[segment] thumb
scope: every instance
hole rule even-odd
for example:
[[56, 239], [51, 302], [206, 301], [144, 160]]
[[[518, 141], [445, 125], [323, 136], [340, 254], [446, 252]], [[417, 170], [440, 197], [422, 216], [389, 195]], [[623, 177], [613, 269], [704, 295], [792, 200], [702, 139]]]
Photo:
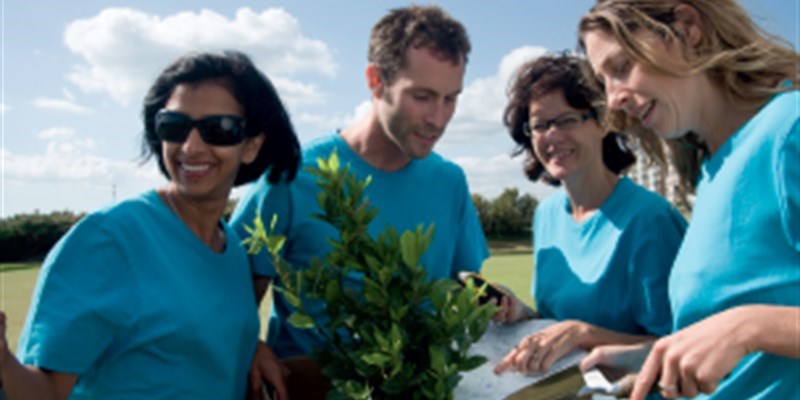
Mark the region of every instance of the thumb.
[[584, 372], [598, 365], [603, 364], [606, 358], [605, 352], [603, 351], [602, 347], [598, 347], [593, 350], [585, 357], [581, 361], [579, 365], [579, 369]]

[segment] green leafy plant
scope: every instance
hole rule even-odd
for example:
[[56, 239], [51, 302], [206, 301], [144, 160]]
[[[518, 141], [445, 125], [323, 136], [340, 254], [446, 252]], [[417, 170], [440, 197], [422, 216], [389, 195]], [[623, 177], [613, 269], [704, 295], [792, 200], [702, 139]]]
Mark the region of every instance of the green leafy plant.
[[[332, 382], [332, 390], [327, 399], [451, 399], [463, 372], [476, 368], [486, 361], [485, 357], [468, 354], [469, 347], [480, 338], [497, 308], [492, 305], [479, 305], [477, 299], [482, 291], [469, 281], [465, 290], [451, 279], [429, 279], [419, 261], [435, 235], [433, 225], [398, 234], [389, 226], [374, 240], [366, 231], [377, 212], [363, 195], [371, 179], [358, 180], [349, 170], [349, 166], [340, 167], [335, 151], [328, 159], [317, 159], [317, 167], [308, 171], [318, 178], [317, 184], [322, 188], [317, 199], [322, 212], [314, 216], [339, 230], [339, 239], [330, 239], [332, 251], [306, 268], [294, 268], [279, 256], [286, 238], [274, 234], [275, 215], [268, 230], [258, 215], [249, 230], [251, 235], [245, 242], [251, 253], [258, 252], [265, 246], [272, 255], [282, 286], [276, 287], [297, 310], [288, 319], [297, 328], [314, 329], [327, 340], [327, 346], [318, 349], [312, 354]], [[310, 310], [324, 307], [325, 318], [312, 318]]]

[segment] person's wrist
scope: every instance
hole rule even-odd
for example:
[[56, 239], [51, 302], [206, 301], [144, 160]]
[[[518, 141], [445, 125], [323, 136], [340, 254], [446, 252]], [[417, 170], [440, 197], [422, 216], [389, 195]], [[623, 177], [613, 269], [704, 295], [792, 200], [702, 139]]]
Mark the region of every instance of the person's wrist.
[[767, 311], [763, 310], [759, 310], [760, 306], [755, 305], [753, 306], [743, 306], [734, 308], [730, 310], [736, 320], [734, 327], [734, 331], [730, 336], [735, 341], [734, 344], [743, 350], [745, 354], [761, 351], [765, 346], [761, 341], [767, 336], [761, 331], [768, 328], [771, 322], [769, 318], [763, 317], [771, 314]]

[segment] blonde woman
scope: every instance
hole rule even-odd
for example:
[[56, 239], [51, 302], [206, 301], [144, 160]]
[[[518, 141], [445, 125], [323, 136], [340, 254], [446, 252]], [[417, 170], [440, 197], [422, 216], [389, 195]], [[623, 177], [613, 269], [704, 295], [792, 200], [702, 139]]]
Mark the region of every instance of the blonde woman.
[[582, 46], [605, 93], [615, 127], [623, 131], [651, 132], [671, 142], [685, 186], [697, 190], [692, 219], [670, 275], [669, 292], [674, 318], [674, 333], [655, 342], [653, 346], [598, 348], [582, 364], [583, 369], [599, 363], [636, 366], [634, 361], [644, 359], [631, 399], [640, 400], [654, 387], [665, 397], [693, 397], [717, 399], [787, 399], [800, 397], [800, 347], [796, 346], [800, 331], [800, 162], [800, 93], [798, 89], [798, 54], [790, 47], [760, 30], [735, 0], [601, 0], [581, 19], [579, 31]]

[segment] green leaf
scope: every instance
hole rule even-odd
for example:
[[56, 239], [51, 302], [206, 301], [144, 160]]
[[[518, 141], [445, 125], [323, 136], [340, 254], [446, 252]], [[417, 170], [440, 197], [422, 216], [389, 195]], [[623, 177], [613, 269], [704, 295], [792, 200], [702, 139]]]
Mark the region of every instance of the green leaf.
[[315, 325], [313, 319], [308, 315], [304, 313], [300, 312], [294, 312], [289, 316], [288, 322], [293, 326], [299, 329], [309, 329], [314, 328]]
[[384, 368], [384, 367], [392, 358], [384, 354], [378, 353], [373, 353], [371, 354], [362, 356], [361, 359], [367, 363], [376, 366], [380, 368]]
[[488, 361], [488, 358], [480, 355], [469, 356], [466, 360], [463, 360], [459, 368], [464, 371], [469, 371], [475, 369], [479, 367]]
[[334, 280], [329, 281], [325, 290], [325, 300], [330, 303], [338, 300], [342, 296], [342, 292], [338, 282]]
[[437, 347], [431, 344], [428, 349], [430, 360], [431, 366], [430, 364], [431, 369], [436, 376], [444, 376], [445, 364], [446, 364], [445, 357], [442, 351]]
[[338, 155], [335, 148], [334, 147], [334, 151], [331, 154], [328, 160], [328, 164], [330, 169], [330, 171], [339, 171], [340, 165]]
[[300, 308], [301, 306], [301, 302], [299, 296], [295, 292], [288, 290], [285, 289], [287, 288], [280, 288], [283, 289], [282, 293], [287, 302], [296, 308]]
[[405, 231], [400, 237], [401, 253], [403, 262], [408, 266], [417, 266], [421, 255], [418, 244], [417, 236], [413, 233], [409, 231]]

